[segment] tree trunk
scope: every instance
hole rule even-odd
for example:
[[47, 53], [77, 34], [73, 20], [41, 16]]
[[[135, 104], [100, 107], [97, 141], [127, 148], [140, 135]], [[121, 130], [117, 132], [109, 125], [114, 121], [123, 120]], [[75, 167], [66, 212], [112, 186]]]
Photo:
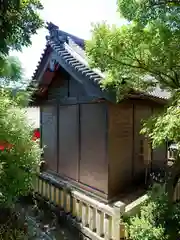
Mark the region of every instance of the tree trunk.
[[173, 201], [174, 191], [177, 183], [180, 177], [180, 156], [177, 156], [175, 160], [175, 161], [172, 166], [168, 167], [167, 175], [166, 186], [166, 190], [168, 198], [170, 204], [174, 202]]

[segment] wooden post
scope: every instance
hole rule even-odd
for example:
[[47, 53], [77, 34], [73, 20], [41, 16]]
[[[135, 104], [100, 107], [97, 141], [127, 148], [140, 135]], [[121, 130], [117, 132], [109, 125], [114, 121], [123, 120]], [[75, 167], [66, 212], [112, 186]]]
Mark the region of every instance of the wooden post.
[[112, 228], [112, 238], [115, 240], [120, 240], [122, 238], [121, 233], [121, 227], [120, 223], [121, 217], [125, 210], [125, 204], [119, 201], [120, 202], [116, 202], [113, 207], [114, 211], [112, 226], [113, 230]]

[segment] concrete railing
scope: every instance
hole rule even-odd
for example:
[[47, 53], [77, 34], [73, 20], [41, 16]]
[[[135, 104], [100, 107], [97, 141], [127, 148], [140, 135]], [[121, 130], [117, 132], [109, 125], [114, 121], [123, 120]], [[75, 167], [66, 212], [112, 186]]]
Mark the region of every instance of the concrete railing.
[[86, 232], [87, 235], [92, 236], [92, 232], [94, 237], [97, 239], [102, 239], [102, 238], [107, 240], [112, 239], [120, 239], [122, 236], [120, 222], [122, 212], [123, 214], [124, 208], [124, 204], [120, 202], [118, 202], [112, 206], [107, 205], [93, 199], [79, 192], [73, 190], [72, 194], [74, 203], [74, 208], [72, 208], [76, 211], [73, 213], [76, 217], [80, 218], [81, 223], [82, 221], [82, 227], [85, 228]]
[[116, 240], [125, 239], [125, 234], [124, 223], [121, 222], [121, 217], [125, 210], [125, 204], [121, 202], [117, 202], [112, 205], [108, 205], [100, 202], [75, 190], [68, 190], [66, 186], [60, 186], [48, 181], [41, 178], [37, 178], [35, 189], [35, 192], [39, 194], [43, 197], [54, 204], [62, 208], [66, 213], [70, 213], [76, 219], [78, 224], [80, 227], [82, 232], [92, 239], [111, 240]]
[[130, 217], [128, 216], [133, 216], [137, 214], [138, 214], [139, 211], [141, 206], [148, 200], [148, 195], [146, 194], [142, 196], [137, 199], [131, 203], [127, 205], [126, 204], [124, 215], [122, 216]]
[[[48, 201], [59, 207], [64, 211], [71, 214], [71, 215], [76, 221], [82, 232], [89, 237], [94, 240], [114, 240], [127, 239], [128, 234], [126, 230], [125, 224], [122, 220], [122, 217], [127, 217], [135, 215], [139, 212], [140, 208], [148, 199], [148, 195], [146, 194], [140, 197], [131, 203], [127, 205], [119, 201], [112, 205], [105, 204], [90, 197], [80, 192], [75, 190], [70, 190], [67, 186], [61, 185], [58, 181], [58, 184], [52, 181], [50, 181], [41, 177], [37, 177], [35, 188], [35, 192], [42, 196]], [[179, 180], [175, 189], [174, 196], [174, 201], [180, 200], [180, 180]]]

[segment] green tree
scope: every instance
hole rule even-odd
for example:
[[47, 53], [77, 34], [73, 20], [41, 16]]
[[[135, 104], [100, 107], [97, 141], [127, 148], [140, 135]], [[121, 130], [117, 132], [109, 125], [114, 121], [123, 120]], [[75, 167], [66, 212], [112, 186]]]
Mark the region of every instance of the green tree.
[[[121, 16], [127, 19], [128, 23], [120, 27], [114, 26], [110, 26], [106, 23], [98, 23], [93, 26], [92, 35], [92, 39], [86, 43], [86, 51], [91, 67], [99, 68], [106, 73], [106, 77], [101, 82], [102, 87], [116, 90], [117, 99], [121, 100], [130, 90], [149, 91], [156, 87], [169, 91], [171, 98], [164, 113], [153, 118], [148, 123], [144, 125], [143, 133], [148, 135], [152, 141], [154, 148], [168, 141], [175, 141], [180, 147], [179, 134], [180, 125], [179, 102], [180, 76], [180, 53], [179, 49], [180, 41], [180, 7], [176, 5], [171, 5], [165, 1], [161, 1], [161, 5], [158, 1], [152, 0], [129, 1], [123, 0], [118, 0], [118, 10]], [[174, 186], [177, 180], [177, 171], [180, 172], [180, 162], [178, 154], [176, 164], [172, 167], [170, 177], [172, 185]], [[167, 188], [169, 194], [169, 198], [172, 199], [172, 188]], [[164, 132], [164, 126], [166, 130]]]
[[135, 216], [131, 216], [130, 219], [125, 219], [129, 221], [127, 221], [127, 228], [131, 239], [136, 240], [146, 239], [147, 240], [154, 240], [158, 239], [167, 240], [173, 240], [179, 238], [180, 224], [180, 214], [179, 216], [180, 206], [178, 202], [170, 207], [168, 201], [167, 196], [164, 191], [164, 186], [158, 185], [156, 183], [148, 194], [149, 198], [140, 208], [139, 214]]
[[[0, 205], [6, 207], [11, 207], [12, 203], [14, 203], [19, 196], [27, 194], [32, 187], [33, 180], [36, 175], [37, 169], [40, 163], [41, 155], [41, 150], [38, 142], [32, 141], [33, 126], [31, 126], [25, 116], [23, 108], [27, 106], [32, 90], [25, 90], [17, 89], [17, 84], [23, 84], [24, 79], [21, 65], [17, 58], [6, 55], [2, 55], [0, 63], [0, 138]], [[16, 85], [16, 91], [12, 88]]]
[[17, 103], [21, 106], [27, 106], [27, 105], [31, 98], [32, 93], [35, 89], [33, 87], [26, 89], [28, 81], [24, 77], [24, 72], [21, 63], [17, 57], [5, 55], [0, 55], [0, 95], [2, 94], [6, 94], [6, 96]]
[[20, 62], [18, 58], [6, 55], [2, 55], [1, 53], [0, 58], [0, 85], [7, 84], [9, 84], [11, 82], [19, 82], [23, 80], [23, 70]]
[[19, 9], [20, 5], [20, 0], [8, 0], [4, 1], [5, 0], [1, 1], [0, 6], [0, 11], [4, 12], [5, 14], [7, 10], [13, 7], [14, 8], [17, 10]]
[[4, 11], [3, 6], [0, 10], [0, 37], [1, 35], [0, 42], [0, 52], [4, 53], [8, 53], [10, 49], [21, 50], [23, 46], [29, 46], [31, 43], [31, 36], [37, 32], [37, 30], [43, 26], [43, 21], [39, 15], [39, 11], [43, 9], [43, 7], [40, 0], [32, 0], [18, 1], [20, 2], [13, 0], [9, 1], [6, 1], [6, 6]]
[[23, 46], [29, 46], [31, 43], [31, 36], [36, 33], [37, 29], [43, 26], [43, 22], [39, 15], [39, 10], [41, 10], [42, 6], [39, 0], [34, 0], [16, 1], [12, 0], [6, 2], [0, 9], [0, 91], [0, 161], [0, 202], [1, 206], [9, 207], [21, 195], [26, 195], [32, 187], [33, 180], [40, 162], [41, 150], [38, 142], [32, 141], [33, 126], [31, 126], [25, 116], [23, 108], [27, 104], [28, 96], [30, 95], [30, 91], [18, 91], [15, 95], [13, 90], [12, 92], [13, 84], [23, 84], [24, 79], [22, 67], [18, 59], [9, 55], [9, 50], [21, 50]]
[[[26, 107], [29, 101], [32, 89], [26, 90], [27, 89], [22, 90], [17, 88], [16, 84], [23, 84], [24, 79], [21, 65], [17, 58], [6, 55], [2, 55], [0, 63], [0, 129], [1, 127], [0, 136], [0, 205], [6, 207], [11, 207], [12, 203], [14, 203], [19, 196], [27, 194], [32, 187], [33, 180], [36, 175], [37, 169], [40, 163], [41, 155], [41, 150], [38, 142], [32, 141], [33, 126], [31, 126], [25, 116], [24, 107]], [[16, 91], [13, 90], [14, 86], [16, 86]]]
[[0, 99], [0, 143], [1, 147], [0, 156], [0, 194], [1, 192], [0, 201], [1, 205], [10, 206], [20, 195], [24, 195], [28, 193], [32, 187], [33, 180], [36, 175], [37, 169], [40, 163], [41, 150], [38, 142], [32, 141], [32, 136], [33, 128], [27, 120], [24, 111], [22, 107], [21, 107], [5, 93], [3, 95], [1, 92]]

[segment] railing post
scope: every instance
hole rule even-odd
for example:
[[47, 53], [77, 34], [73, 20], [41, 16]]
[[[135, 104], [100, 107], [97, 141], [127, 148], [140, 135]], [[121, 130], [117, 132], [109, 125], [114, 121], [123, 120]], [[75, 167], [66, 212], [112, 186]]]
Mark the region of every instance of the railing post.
[[121, 230], [120, 221], [121, 217], [125, 210], [125, 204], [119, 201], [117, 202], [113, 205], [114, 213], [112, 221], [112, 239], [115, 240], [120, 240], [122, 238], [121, 234]]

